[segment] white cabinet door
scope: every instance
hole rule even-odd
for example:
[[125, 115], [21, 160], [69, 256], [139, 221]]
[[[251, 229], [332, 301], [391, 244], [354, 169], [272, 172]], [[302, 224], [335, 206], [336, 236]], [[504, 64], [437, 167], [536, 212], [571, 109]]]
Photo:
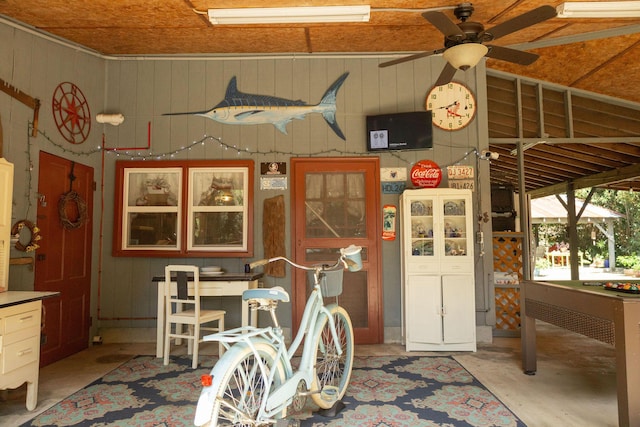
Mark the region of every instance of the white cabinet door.
[[475, 343], [475, 306], [474, 285], [472, 276], [468, 275], [442, 275], [443, 313], [443, 339], [445, 344]]
[[410, 350], [412, 345], [420, 343], [426, 343], [440, 345], [442, 342], [442, 319], [441, 315], [442, 303], [441, 284], [439, 275], [409, 275], [407, 287], [407, 334], [406, 341], [407, 349]]

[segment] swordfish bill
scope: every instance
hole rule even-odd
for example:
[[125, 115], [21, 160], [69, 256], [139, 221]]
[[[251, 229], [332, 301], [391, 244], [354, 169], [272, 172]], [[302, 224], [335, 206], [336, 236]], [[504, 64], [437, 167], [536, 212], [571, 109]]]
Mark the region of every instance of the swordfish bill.
[[162, 115], [195, 115], [205, 117], [226, 124], [250, 125], [272, 123], [282, 134], [287, 134], [286, 125], [294, 119], [303, 120], [308, 113], [320, 113], [337, 136], [346, 141], [346, 139], [336, 120], [336, 94], [350, 73], [346, 72], [339, 77], [326, 91], [318, 104], [310, 105], [301, 100], [292, 100], [265, 95], [241, 93], [237, 88], [237, 81], [235, 76], [231, 78], [226, 90], [225, 98], [213, 108], [205, 111], [174, 113], [167, 113]]

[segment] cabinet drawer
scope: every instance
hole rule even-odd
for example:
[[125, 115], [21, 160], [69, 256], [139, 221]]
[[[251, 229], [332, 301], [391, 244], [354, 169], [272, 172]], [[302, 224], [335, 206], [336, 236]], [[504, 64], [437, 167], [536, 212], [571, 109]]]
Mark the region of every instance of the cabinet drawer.
[[39, 358], [39, 343], [40, 337], [39, 334], [17, 342], [4, 346], [1, 356], [0, 373], [4, 374], [33, 362], [36, 362]]
[[443, 274], [450, 273], [473, 273], [474, 271], [473, 267], [473, 263], [466, 262], [452, 261], [444, 261], [441, 266], [441, 270]]
[[5, 324], [5, 328], [4, 333], [8, 335], [9, 334], [25, 329], [30, 328], [35, 326], [39, 328], [40, 326], [40, 310], [37, 309], [24, 312], [9, 316], [4, 319]]
[[437, 262], [432, 262], [430, 263], [407, 263], [406, 268], [408, 273], [439, 273], [439, 266]]

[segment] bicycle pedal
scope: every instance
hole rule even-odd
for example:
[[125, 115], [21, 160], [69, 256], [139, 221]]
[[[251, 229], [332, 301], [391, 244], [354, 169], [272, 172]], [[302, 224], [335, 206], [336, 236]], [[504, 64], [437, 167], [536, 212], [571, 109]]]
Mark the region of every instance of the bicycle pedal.
[[326, 401], [329, 402], [333, 402], [337, 400], [338, 398], [338, 387], [334, 386], [325, 385], [322, 390], [321, 393], [321, 398]]

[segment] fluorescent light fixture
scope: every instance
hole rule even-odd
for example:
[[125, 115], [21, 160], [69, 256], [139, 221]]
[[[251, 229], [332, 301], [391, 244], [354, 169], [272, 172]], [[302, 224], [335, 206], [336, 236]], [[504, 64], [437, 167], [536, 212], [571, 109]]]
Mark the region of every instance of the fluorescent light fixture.
[[640, 17], [640, 1], [605, 1], [601, 2], [566, 2], [557, 6], [557, 17], [562, 18], [629, 18]]
[[464, 70], [475, 67], [481, 59], [485, 56], [488, 51], [488, 47], [479, 43], [464, 43], [446, 49], [443, 54], [444, 59], [452, 66], [457, 69]]
[[313, 23], [359, 22], [368, 22], [370, 17], [370, 5], [359, 5], [356, 6], [299, 7], [248, 8], [228, 9], [208, 9], [208, 14], [210, 22], [215, 25], [261, 24]]

